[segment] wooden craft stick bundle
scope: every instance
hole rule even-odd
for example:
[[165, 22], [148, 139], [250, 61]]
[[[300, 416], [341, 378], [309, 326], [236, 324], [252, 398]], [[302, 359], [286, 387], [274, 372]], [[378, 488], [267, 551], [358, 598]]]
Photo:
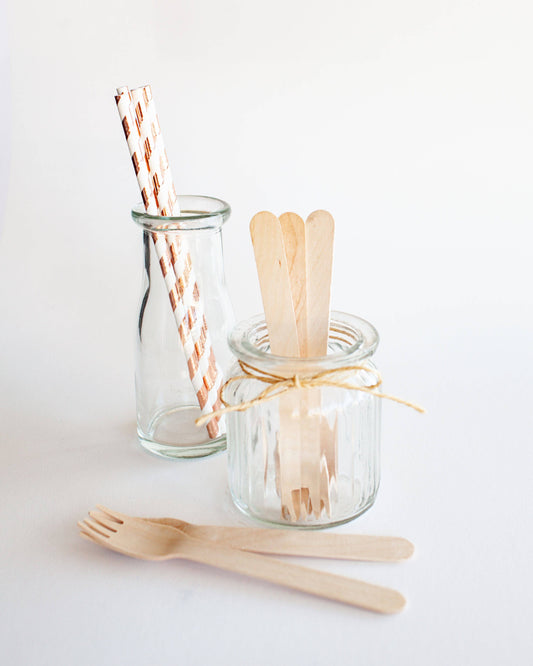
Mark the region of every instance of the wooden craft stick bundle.
[[[272, 354], [295, 358], [308, 358], [326, 355], [328, 342], [334, 223], [330, 213], [320, 210], [311, 214], [305, 223], [296, 213], [285, 213], [278, 218], [270, 212], [259, 212], [251, 221], [250, 228]], [[330, 426], [321, 413], [321, 389], [307, 388], [281, 396], [279, 400], [280, 424], [279, 428], [277, 466], [278, 487], [283, 516], [292, 523], [313, 515], [318, 518], [324, 510], [330, 515], [332, 482], [336, 476], [337, 461], [336, 446], [336, 428]]]

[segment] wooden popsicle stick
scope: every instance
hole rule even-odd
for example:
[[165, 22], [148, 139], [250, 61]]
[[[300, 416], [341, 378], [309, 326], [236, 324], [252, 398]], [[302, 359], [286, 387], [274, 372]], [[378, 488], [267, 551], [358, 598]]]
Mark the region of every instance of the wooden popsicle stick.
[[306, 515], [306, 509], [302, 506], [301, 479], [301, 446], [300, 403], [298, 395], [293, 391], [279, 397], [279, 407], [280, 425], [278, 435], [279, 457], [279, 471], [280, 491], [282, 506], [282, 515], [294, 522]]
[[320, 389], [303, 389], [301, 399], [301, 405], [302, 417], [300, 423], [302, 436], [301, 452], [301, 481], [302, 487], [308, 489], [309, 495], [309, 500], [308, 514], [314, 513], [317, 519], [320, 515], [323, 502], [322, 494], [321, 473], [321, 440], [320, 417], [319, 411], [320, 407]]
[[[279, 217], [287, 262], [301, 357], [326, 355], [329, 330], [329, 310], [334, 222], [330, 214], [324, 211], [316, 211], [309, 216], [306, 224], [298, 214], [287, 212]], [[333, 433], [329, 428], [322, 427], [320, 416], [321, 408], [321, 390], [305, 390], [300, 393], [300, 459], [302, 488], [300, 492], [293, 490], [293, 497], [302, 504], [301, 509], [303, 515], [312, 511], [318, 519], [323, 507], [330, 512], [329, 483], [331, 474], [325, 467], [335, 445], [331, 440]], [[292, 428], [294, 439], [297, 435], [294, 427], [287, 423], [283, 429]], [[298, 464], [298, 456], [292, 455], [290, 463]], [[291, 410], [297, 409], [294, 402]]]
[[[264, 311], [272, 353], [280, 356], [298, 357], [300, 353], [296, 321], [281, 225], [277, 217], [271, 213], [265, 211], [257, 214], [251, 219], [250, 230], [260, 285]], [[299, 432], [295, 413], [296, 405], [294, 395], [288, 394], [280, 397], [279, 402], [280, 425], [278, 438], [279, 478], [282, 512], [287, 512], [291, 521], [299, 520], [300, 512], [300, 498], [292, 495], [293, 491], [299, 492], [301, 487], [299, 469]]]
[[321, 458], [321, 477], [320, 481], [321, 485], [321, 498], [323, 503], [323, 507], [329, 517], [331, 514], [331, 483], [335, 481], [337, 476], [337, 463], [338, 459], [337, 452], [337, 442], [338, 422], [336, 418], [332, 429], [324, 417], [320, 424]]
[[292, 212], [282, 213], [279, 219], [282, 231], [283, 241], [289, 276], [290, 286], [298, 336], [299, 350], [299, 356], [308, 357], [307, 346], [307, 301], [306, 256], [306, 230], [304, 220], [298, 215]]
[[[317, 416], [312, 416], [313, 412], [318, 413], [320, 406], [320, 393], [316, 391], [303, 390], [291, 400], [293, 414], [299, 409], [298, 431], [285, 417], [283, 426], [284, 430], [291, 428], [293, 440], [293, 455], [289, 463], [299, 465], [301, 470], [301, 489], [292, 489], [293, 501], [299, 505], [296, 512], [304, 517], [314, 511], [316, 518], [321, 513], [320, 452], [320, 430]], [[300, 357], [309, 357], [308, 344], [308, 299], [313, 297], [308, 293], [307, 281], [306, 224], [300, 216], [292, 212], [286, 212], [279, 217], [288, 269], [299, 343]], [[299, 442], [299, 451], [295, 452], [298, 445], [297, 438]]]
[[[329, 331], [330, 303], [334, 231], [334, 220], [329, 212], [322, 210], [316, 210], [308, 216], [305, 226], [306, 233], [307, 307], [307, 345], [309, 356], [322, 356], [327, 354]], [[321, 505], [313, 510], [317, 518], [323, 506], [329, 516], [331, 509], [330, 485], [336, 474], [336, 430], [331, 430], [326, 422], [318, 422], [315, 430], [317, 434], [313, 441], [313, 457], [318, 461], [316, 468], [310, 468], [313, 477], [307, 482], [317, 485], [320, 489]], [[321, 413], [321, 389], [315, 389], [310, 392], [309, 407], [312, 412]]]
[[250, 230], [259, 279], [266, 322], [268, 330], [271, 350], [273, 354], [284, 356], [296, 357], [300, 354], [296, 323], [289, 278], [289, 273], [285, 253], [280, 222], [274, 214], [265, 211], [256, 214], [252, 219], [250, 225]]
[[[298, 338], [299, 356], [304, 358], [307, 354], [307, 298], [306, 277], [305, 222], [298, 214], [290, 212], [285, 212], [279, 218], [282, 232], [285, 255], [288, 268], [291, 293]], [[290, 441], [290, 454], [285, 456], [284, 464], [298, 468], [301, 480], [302, 448], [306, 441], [302, 426], [307, 412], [305, 402], [295, 395], [289, 395], [283, 399], [284, 403], [280, 416], [281, 420], [280, 426], [284, 439]], [[300, 481], [297, 488], [290, 488], [293, 511], [298, 518], [307, 516], [310, 499], [309, 491], [301, 487]], [[301, 414], [297, 423], [292, 422], [291, 414]], [[287, 469], [280, 469], [281, 475], [286, 478]], [[288, 478], [295, 479], [297, 475], [291, 474]]]
[[[313, 512], [317, 518], [320, 514], [323, 502], [321, 498], [320, 445], [320, 435], [319, 418], [312, 415], [320, 410], [320, 392], [312, 390], [301, 390], [299, 404], [300, 417], [299, 422], [300, 459], [294, 461], [301, 466], [301, 491], [293, 490], [292, 495], [301, 506], [300, 510], [302, 517]], [[283, 213], [279, 218], [282, 230], [285, 253], [287, 261], [299, 343], [300, 357], [306, 357], [310, 355], [308, 347], [308, 299], [313, 300], [313, 295], [308, 293], [306, 238], [306, 224], [300, 216], [292, 212]]]
[[[321, 504], [320, 509], [325, 510], [327, 515], [331, 517], [331, 506], [330, 483], [330, 476], [326, 456], [322, 455], [320, 459], [320, 482]], [[321, 448], [327, 448], [323, 445], [324, 439], [324, 433], [321, 432]]]
[[309, 215], [305, 224], [306, 240], [307, 292], [308, 290], [307, 305], [308, 355], [312, 357], [326, 355], [329, 332], [329, 323], [334, 231], [334, 220], [328, 211], [318, 210]]

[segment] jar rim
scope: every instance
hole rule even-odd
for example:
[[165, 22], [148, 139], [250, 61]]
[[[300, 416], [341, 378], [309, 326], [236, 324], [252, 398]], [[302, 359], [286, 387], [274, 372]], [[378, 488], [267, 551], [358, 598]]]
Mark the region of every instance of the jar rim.
[[180, 214], [175, 216], [160, 216], [147, 213], [141, 201], [131, 209], [131, 214], [134, 221], [148, 231], [160, 231], [164, 232], [181, 231], [194, 231], [220, 228], [228, 218], [231, 212], [231, 207], [227, 202], [214, 197], [202, 195], [178, 195], [177, 199], [180, 207]]
[[[348, 313], [337, 311], [331, 311], [329, 336], [329, 340], [342, 340], [345, 345], [340, 351], [333, 351], [324, 356], [316, 357], [286, 357], [277, 355], [259, 348], [257, 344], [258, 340], [264, 343], [268, 333], [264, 315], [257, 315], [235, 325], [228, 337], [229, 346], [237, 358], [253, 366], [258, 364], [264, 367], [279, 368], [286, 366], [306, 368], [333, 368], [357, 363], [373, 355], [379, 343], [379, 335], [376, 329], [371, 323], [360, 317]], [[343, 338], [338, 337], [343, 334]]]

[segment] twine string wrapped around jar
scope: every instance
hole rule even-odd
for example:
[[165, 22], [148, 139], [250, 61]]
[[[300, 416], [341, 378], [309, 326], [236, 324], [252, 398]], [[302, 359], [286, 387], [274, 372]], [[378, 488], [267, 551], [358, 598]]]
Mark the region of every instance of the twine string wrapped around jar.
[[[286, 393], [293, 390], [323, 387], [332, 387], [365, 392], [382, 399], [387, 399], [409, 407], [421, 413], [426, 413], [425, 409], [416, 403], [388, 394], [383, 393], [377, 390], [382, 384], [382, 377], [380, 371], [361, 365], [353, 365], [330, 369], [307, 375], [294, 374], [288, 377], [278, 374], [271, 373], [239, 360], [238, 364], [243, 374], [232, 377], [226, 381], [221, 390], [221, 402], [225, 407], [195, 419], [197, 426], [202, 426], [210, 420], [231, 412], [241, 412], [260, 404], [277, 398]], [[224, 391], [231, 383], [247, 379], [254, 379], [269, 385], [259, 395], [252, 399], [234, 404], [229, 404], [224, 398]], [[369, 386], [363, 386], [352, 384], [349, 380], [363, 370], [375, 376], [375, 382]]]

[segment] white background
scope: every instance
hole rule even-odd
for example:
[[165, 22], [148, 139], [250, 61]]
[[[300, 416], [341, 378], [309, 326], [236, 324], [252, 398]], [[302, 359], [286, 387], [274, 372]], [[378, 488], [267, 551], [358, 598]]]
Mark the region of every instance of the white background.
[[[5, 664], [253, 665], [302, 664], [424, 665], [530, 663], [532, 575], [532, 275], [533, 89], [531, 85], [533, 10], [527, 0], [281, 1], [115, 1], [11, 1], [0, 9], [1, 107], [0, 252], [0, 504], [1, 526], [0, 653]], [[225, 480], [225, 457], [176, 464], [151, 457], [138, 448], [134, 434], [133, 335], [141, 268], [139, 236], [128, 210], [139, 198], [113, 98], [114, 86], [152, 83], [178, 191], [218, 196], [230, 202], [234, 211], [225, 233], [227, 278], [238, 319], [261, 310], [247, 226], [257, 210], [309, 212], [319, 207], [331, 210], [337, 222], [333, 292], [333, 307], [361, 315], [375, 324], [383, 338], [377, 358], [390, 391], [425, 404], [426, 417], [392, 404], [384, 405], [382, 486], [374, 509], [342, 530], [403, 535], [417, 543], [417, 555], [405, 565], [312, 562], [313, 566], [399, 588], [409, 599], [409, 608], [399, 616], [381, 617], [184, 562], [142, 563], [100, 550], [77, 537], [76, 522], [97, 502], [141, 515], [173, 515], [203, 523], [242, 524], [230, 503]]]

